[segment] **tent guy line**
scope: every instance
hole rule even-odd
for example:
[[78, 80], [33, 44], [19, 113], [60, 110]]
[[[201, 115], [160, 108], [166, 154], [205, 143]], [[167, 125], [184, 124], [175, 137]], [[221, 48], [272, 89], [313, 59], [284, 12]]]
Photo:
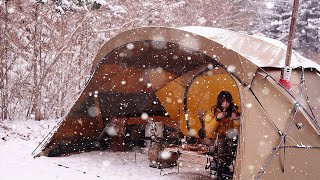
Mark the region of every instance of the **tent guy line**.
[[[288, 90], [284, 87], [273, 77], [263, 69], [260, 67], [259, 67], [263, 72], [267, 74], [266, 78], [269, 77], [275, 82], [282, 87], [282, 89], [286, 91], [296, 103], [300, 104], [299, 105], [308, 116], [313, 124], [314, 124], [318, 134], [320, 135], [320, 126], [315, 118], [312, 116], [310, 114], [301, 103], [301, 102], [296, 99], [292, 94], [292, 93], [288, 92], [290, 91]], [[307, 103], [309, 103], [308, 100]], [[310, 108], [311, 110], [313, 109], [311, 108]]]

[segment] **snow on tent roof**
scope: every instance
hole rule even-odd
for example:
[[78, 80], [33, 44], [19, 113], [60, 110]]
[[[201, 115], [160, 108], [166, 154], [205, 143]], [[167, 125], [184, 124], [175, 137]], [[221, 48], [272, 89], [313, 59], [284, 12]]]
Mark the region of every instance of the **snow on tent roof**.
[[[179, 29], [200, 35], [213, 40], [221, 44], [227, 48], [232, 50], [242, 55], [252, 62], [258, 66], [263, 67], [272, 67], [281, 68], [285, 66], [286, 46], [285, 44], [277, 40], [265, 37], [258, 36], [254, 35], [247, 35], [242, 33], [234, 32], [229, 30], [209, 27], [192, 26], [188, 26], [179, 28]], [[315, 68], [320, 72], [320, 65], [304, 57], [293, 51], [293, 55], [291, 59], [291, 67], [294, 68], [300, 67], [307, 68]]]

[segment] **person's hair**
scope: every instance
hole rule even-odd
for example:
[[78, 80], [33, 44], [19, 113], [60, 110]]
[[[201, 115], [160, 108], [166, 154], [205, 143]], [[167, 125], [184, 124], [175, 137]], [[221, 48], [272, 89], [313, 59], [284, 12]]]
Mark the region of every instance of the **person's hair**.
[[228, 108], [226, 109], [227, 115], [227, 116], [231, 116], [232, 112], [236, 109], [237, 109], [236, 105], [234, 104], [232, 96], [230, 92], [226, 91], [221, 91], [218, 96], [217, 99], [217, 101], [216, 108], [220, 109], [222, 112], [223, 110], [222, 104], [225, 99], [230, 104]]

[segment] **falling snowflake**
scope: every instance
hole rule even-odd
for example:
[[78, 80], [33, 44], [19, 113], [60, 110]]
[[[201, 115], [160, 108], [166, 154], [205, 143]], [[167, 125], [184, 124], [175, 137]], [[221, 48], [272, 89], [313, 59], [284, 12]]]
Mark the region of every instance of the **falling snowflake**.
[[228, 130], [227, 128], [226, 134], [226, 138], [229, 139], [236, 139], [237, 137], [238, 131], [237, 130], [233, 128], [229, 128]]
[[116, 136], [118, 131], [114, 126], [110, 126], [105, 129], [107, 130], [105, 130], [108, 135], [112, 136]]
[[166, 100], [167, 103], [171, 103], [172, 101], [173, 100], [169, 97], [167, 97]]
[[97, 115], [96, 110], [94, 106], [92, 106], [88, 108], [88, 115], [91, 117], [96, 117]]
[[227, 67], [227, 71], [230, 72], [234, 72], [236, 68], [234, 65], [230, 65]]
[[182, 103], [183, 101], [183, 100], [179, 98], [177, 101], [178, 103]]
[[144, 79], [143, 78], [139, 78], [139, 82], [143, 82]]
[[198, 132], [194, 129], [190, 129], [188, 133], [189, 136], [194, 137], [197, 133]]
[[254, 73], [252, 72], [248, 72], [247, 75], [249, 77], [253, 77], [254, 75]]
[[126, 84], [126, 81], [122, 80], [124, 81], [121, 81], [121, 84], [124, 85]]
[[208, 71], [207, 74], [208, 76], [212, 76], [213, 74], [213, 72], [212, 71]]
[[144, 112], [144, 113], [141, 114], [141, 119], [146, 120], [148, 119], [148, 114]]
[[176, 60], [178, 59], [178, 56], [177, 55], [173, 55], [173, 59]]
[[134, 49], [134, 44], [132, 43], [130, 43], [126, 45], [126, 47], [129, 51], [130, 50]]
[[125, 57], [126, 54], [122, 52], [120, 53], [119, 54], [120, 57]]
[[8, 13], [11, 14], [15, 12], [16, 11], [14, 7], [9, 7], [7, 10]]
[[169, 159], [171, 156], [171, 152], [167, 151], [161, 151], [160, 153], [160, 157], [163, 159]]
[[213, 66], [214, 67], [212, 63], [211, 63], [207, 65], [207, 68], [211, 70], [212, 68], [213, 70]]
[[268, 87], [264, 87], [262, 90], [262, 94], [265, 95], [269, 95], [270, 93], [270, 89]]
[[248, 168], [251, 172], [252, 171], [254, 170], [254, 166], [253, 165], [249, 165]]
[[166, 37], [160, 36], [154, 36], [152, 39], [154, 40], [151, 42], [151, 46], [155, 49], [164, 49], [166, 47], [165, 38]]
[[247, 109], [248, 108], [251, 108], [253, 106], [252, 103], [250, 103], [246, 104]]
[[153, 85], [151, 83], [147, 83], [147, 87], [149, 88]]
[[267, 1], [266, 6], [268, 9], [272, 9], [274, 6], [274, 2], [268, 2]]
[[201, 17], [197, 19], [197, 21], [198, 23], [203, 25], [204, 24], [208, 21], [203, 17]]
[[101, 147], [101, 143], [98, 141], [94, 141], [93, 144], [93, 146], [97, 147]]
[[158, 66], [157, 71], [158, 73], [162, 73], [163, 72], [163, 68], [159, 67]]
[[197, 41], [198, 40], [192, 37], [190, 37], [189, 33], [188, 36], [189, 37], [185, 36], [187, 38], [185, 38], [180, 41], [180, 44], [186, 47], [190, 48], [194, 50], [198, 50], [199, 48], [199, 42]]

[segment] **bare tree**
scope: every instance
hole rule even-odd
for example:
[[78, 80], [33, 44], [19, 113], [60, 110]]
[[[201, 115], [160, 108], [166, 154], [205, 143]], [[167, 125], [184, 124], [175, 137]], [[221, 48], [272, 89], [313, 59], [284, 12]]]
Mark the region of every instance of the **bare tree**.
[[1, 100], [1, 119], [3, 120], [8, 118], [8, 93], [7, 95], [8, 89], [7, 83], [8, 81], [8, 65], [6, 61], [8, 57], [8, 39], [7, 35], [8, 27], [8, 1], [6, 0], [4, 2], [4, 11], [0, 11], [3, 12], [0, 14], [3, 20], [0, 24], [4, 24], [3, 30], [1, 26], [1, 36], [0, 34], [1, 39], [1, 49], [0, 53], [1, 57], [0, 66], [0, 88], [1, 92], [0, 96]]

